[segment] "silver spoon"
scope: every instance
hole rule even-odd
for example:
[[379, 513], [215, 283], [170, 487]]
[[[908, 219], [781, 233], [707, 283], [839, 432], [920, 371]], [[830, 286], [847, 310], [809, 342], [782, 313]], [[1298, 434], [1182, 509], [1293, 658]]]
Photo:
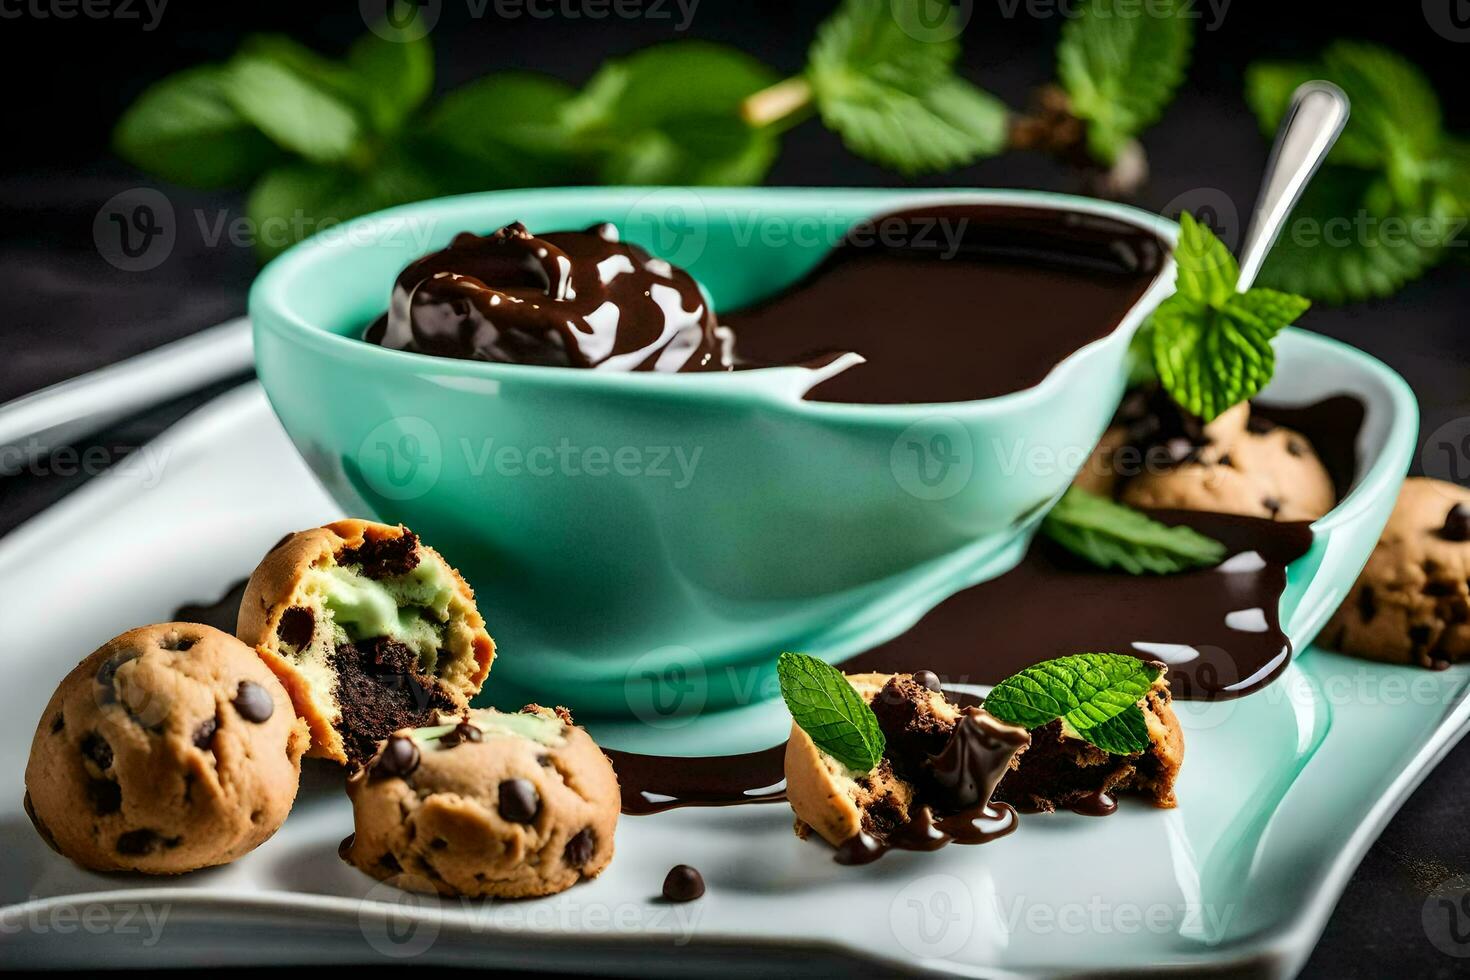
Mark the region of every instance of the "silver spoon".
[[1350, 109], [1348, 97], [1340, 88], [1329, 82], [1317, 80], [1305, 83], [1296, 89], [1278, 130], [1258, 196], [1257, 204], [1240, 250], [1238, 291], [1245, 291], [1252, 285], [1291, 212], [1309, 181], [1321, 165], [1346, 124]]

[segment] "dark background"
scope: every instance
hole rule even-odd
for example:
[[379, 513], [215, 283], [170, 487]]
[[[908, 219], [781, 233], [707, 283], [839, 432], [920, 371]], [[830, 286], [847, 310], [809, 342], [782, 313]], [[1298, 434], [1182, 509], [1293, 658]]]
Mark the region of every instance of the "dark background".
[[[256, 259], [248, 249], [206, 242], [191, 219], [180, 222], [175, 250], [157, 269], [124, 273], [101, 259], [93, 240], [92, 221], [108, 197], [152, 182], [108, 154], [108, 133], [117, 115], [148, 83], [178, 68], [227, 57], [248, 31], [284, 31], [327, 53], [339, 54], [364, 27], [357, 2], [168, 3], [152, 31], [148, 9], [135, 0], [127, 17], [56, 16], [66, 8], [48, 0], [0, 0], [0, 91], [4, 92], [5, 153], [0, 153], [0, 291], [8, 307], [0, 320], [0, 402], [243, 313]], [[1199, 207], [1222, 194], [1248, 215], [1268, 147], [1241, 100], [1243, 67], [1256, 58], [1310, 58], [1333, 37], [1355, 37], [1392, 45], [1419, 63], [1442, 93], [1449, 129], [1470, 134], [1470, 103], [1464, 97], [1470, 38], [1457, 42], [1433, 30], [1426, 10], [1458, 4], [1461, 21], [1470, 24], [1470, 4], [1461, 0], [1352, 4], [1233, 0], [1218, 23], [1203, 1], [1190, 80], [1163, 120], [1143, 137], [1155, 174], [1138, 203], [1156, 211]], [[744, 49], [785, 73], [799, 70], [815, 26], [833, 6], [829, 2], [700, 0], [685, 32], [676, 3], [665, 2], [666, 16], [626, 20], [565, 16], [581, 9], [575, 0], [541, 0], [535, 9], [563, 14], [507, 18], [465, 0], [446, 0], [434, 33], [440, 91], [496, 69], [534, 68], [580, 84], [606, 58], [681, 36], [719, 40]], [[1425, 937], [1420, 912], [1440, 881], [1470, 871], [1470, 835], [1465, 831], [1470, 792], [1470, 743], [1452, 752], [1397, 816], [1355, 874], [1304, 974], [1309, 977], [1464, 976], [1466, 962], [1440, 953]], [[1443, 265], [1390, 300], [1309, 312], [1303, 325], [1356, 344], [1382, 358], [1406, 377], [1420, 397], [1424, 433], [1470, 413], [1470, 268], [1461, 261]], [[976, 0], [965, 39], [963, 73], [1013, 106], [1023, 106], [1032, 88], [1053, 78], [1053, 47], [1062, 22], [1056, 2]], [[904, 181], [850, 155], [835, 137], [812, 120], [788, 134], [769, 184], [899, 185]], [[1076, 178], [1038, 156], [1012, 154], [922, 183], [1077, 190]], [[85, 477], [32, 474], [0, 479], [0, 534], [74, 489]], [[93, 441], [118, 456], [201, 402], [196, 396], [125, 422]], [[238, 212], [242, 197], [162, 187], [178, 214]]]

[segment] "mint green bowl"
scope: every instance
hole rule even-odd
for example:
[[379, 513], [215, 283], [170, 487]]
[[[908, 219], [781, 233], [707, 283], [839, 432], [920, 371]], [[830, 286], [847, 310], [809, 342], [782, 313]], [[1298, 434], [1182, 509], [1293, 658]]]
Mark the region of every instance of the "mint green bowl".
[[[1128, 221], [1173, 239], [1173, 223], [1122, 205], [1029, 192], [772, 189], [566, 189], [484, 193], [401, 207], [349, 223], [295, 247], [263, 270], [249, 295], [259, 376], [285, 429], [328, 490], [348, 512], [412, 526], [467, 574], [503, 653], [492, 679], [585, 710], [658, 715], [671, 678], [697, 692], [693, 709], [765, 697], [775, 653], [796, 648], [837, 658], [895, 635], [945, 596], [1012, 567], [1047, 505], [1065, 489], [1103, 429], [1126, 384], [1128, 342], [1140, 322], [1173, 288], [1170, 262], [1115, 332], [1068, 357], [1033, 388], [992, 399], [953, 404], [868, 406], [805, 402], [801, 395], [833, 370], [790, 367], [712, 375], [621, 374], [441, 359], [375, 347], [355, 338], [385, 307], [391, 283], [401, 267], [465, 229], [484, 232], [516, 219], [535, 229], [577, 228], [611, 219], [625, 236], [688, 270], [707, 288], [717, 311], [733, 309], [797, 280], [859, 219], [940, 200], [1083, 210]], [[1374, 479], [1373, 499], [1349, 497], [1302, 566], [1342, 569], [1365, 560], [1393, 494]], [[1412, 435], [1411, 405], [1390, 397], [1397, 426], [1376, 460], [1402, 476]], [[1366, 356], [1333, 347], [1355, 384], [1378, 378], [1390, 396], [1403, 383]], [[1294, 572], [1288, 602], [1315, 610], [1325, 593]]]

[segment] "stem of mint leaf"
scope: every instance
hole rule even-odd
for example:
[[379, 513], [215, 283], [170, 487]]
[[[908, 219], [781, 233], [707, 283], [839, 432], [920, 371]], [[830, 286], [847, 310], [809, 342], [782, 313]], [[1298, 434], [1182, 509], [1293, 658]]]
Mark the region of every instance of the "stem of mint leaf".
[[1226, 549], [1222, 544], [1185, 526], [1170, 527], [1111, 499], [1073, 487], [1069, 489], [1043, 520], [1040, 533], [1072, 553], [1102, 569], [1118, 569], [1134, 574], [1170, 574], [1216, 565], [1225, 557]]
[[1131, 656], [1112, 653], [1084, 653], [1049, 660], [1029, 667], [996, 685], [984, 699], [984, 709], [1002, 721], [1034, 730], [1060, 718], [1067, 731], [1112, 754], [1131, 754], [1144, 751], [1150, 743], [1140, 704], [1164, 669], [1160, 664], [1148, 663]]
[[877, 766], [883, 755], [885, 740], [872, 709], [837, 669], [816, 658], [803, 654], [786, 652], [778, 657], [777, 670], [782, 696], [795, 722], [812, 740], [817, 747], [856, 773], [867, 773]]

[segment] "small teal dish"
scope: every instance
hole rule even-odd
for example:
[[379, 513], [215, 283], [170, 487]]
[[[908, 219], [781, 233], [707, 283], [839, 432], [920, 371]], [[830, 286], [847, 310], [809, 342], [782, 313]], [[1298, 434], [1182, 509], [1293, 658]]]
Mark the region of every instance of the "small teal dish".
[[[1123, 205], [1031, 192], [771, 189], [569, 189], [491, 193], [426, 202], [371, 215], [300, 244], [265, 268], [250, 293], [258, 374], [287, 433], [327, 489], [348, 512], [414, 527], [467, 574], [502, 651], [493, 678], [583, 710], [661, 718], [671, 678], [685, 678], [704, 708], [771, 695], [773, 654], [797, 648], [835, 660], [893, 637], [952, 592], [1003, 572], [1017, 562], [1047, 505], [1064, 490], [1103, 430], [1126, 384], [1129, 341], [1140, 322], [1173, 288], [1170, 262], [1115, 331], [1064, 359], [1036, 386], [1001, 397], [962, 403], [869, 406], [802, 401], [803, 394], [844, 364], [699, 375], [622, 374], [444, 359], [386, 349], [356, 339], [385, 307], [394, 277], [408, 262], [465, 230], [484, 232], [518, 219], [534, 229], [576, 228], [612, 220], [630, 240], [687, 269], [705, 286], [717, 311], [733, 309], [778, 290], [810, 270], [849, 226], [863, 218], [939, 201], [1041, 207], [1109, 215], [1173, 239], [1173, 223]], [[1328, 379], [1369, 401], [1358, 487], [1316, 527], [1317, 543], [1292, 569], [1282, 617], [1300, 650], [1346, 590], [1379, 533], [1413, 448], [1413, 398], [1392, 371], [1350, 348], [1294, 331], [1282, 339], [1279, 401], [1301, 401], [1298, 381]]]

